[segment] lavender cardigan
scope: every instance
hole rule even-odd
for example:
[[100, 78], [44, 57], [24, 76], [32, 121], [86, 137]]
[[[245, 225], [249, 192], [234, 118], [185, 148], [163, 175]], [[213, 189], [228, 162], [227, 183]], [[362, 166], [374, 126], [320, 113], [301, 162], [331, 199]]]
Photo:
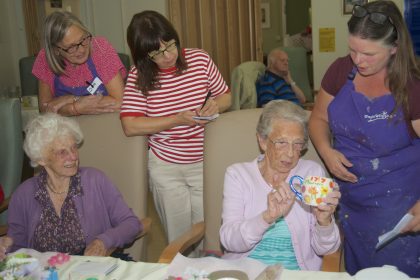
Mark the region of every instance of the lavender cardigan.
[[[267, 196], [271, 189], [262, 176], [258, 168], [257, 158], [251, 162], [234, 164], [227, 169], [225, 177], [223, 207], [222, 217], [223, 221], [220, 231], [221, 242], [226, 250], [224, 258], [238, 258], [248, 256], [255, 247], [261, 240], [263, 235], [270, 225], [264, 221], [262, 214], [267, 208]], [[322, 262], [322, 255], [333, 253], [340, 247], [340, 237], [338, 228], [334, 221], [328, 226], [319, 226], [312, 211], [311, 207], [296, 201], [289, 212], [285, 217], [290, 233], [297, 261], [301, 270], [320, 270]], [[325, 176], [324, 171], [320, 165], [312, 161], [300, 159], [296, 167], [292, 169], [287, 179], [294, 175], [305, 177], [310, 175]]]
[[[143, 226], [133, 212], [124, 201], [120, 193], [108, 178], [99, 170], [92, 168], [80, 168], [81, 180], [83, 195], [74, 197], [74, 199], [82, 229], [85, 236], [86, 245], [90, 244], [94, 239], [99, 239], [103, 241], [107, 249], [114, 247], [120, 247], [133, 241], [136, 235], [142, 230]], [[41, 213], [41, 208], [34, 196], [37, 189], [38, 175], [22, 183], [13, 194], [8, 209], [8, 234], [14, 241], [11, 251], [14, 251], [20, 248], [32, 248], [34, 231], [39, 221]]]

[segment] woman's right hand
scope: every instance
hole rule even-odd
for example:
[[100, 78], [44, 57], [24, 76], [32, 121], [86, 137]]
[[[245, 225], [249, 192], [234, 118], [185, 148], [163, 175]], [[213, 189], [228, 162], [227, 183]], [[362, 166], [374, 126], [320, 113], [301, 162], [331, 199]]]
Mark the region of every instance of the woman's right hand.
[[267, 196], [267, 210], [263, 214], [263, 218], [266, 222], [270, 224], [274, 222], [282, 216], [286, 215], [292, 206], [295, 200], [294, 195], [290, 188], [286, 182], [281, 182], [277, 184], [274, 181], [273, 184], [278, 187], [273, 187], [273, 191], [270, 192]]
[[13, 239], [11, 237], [7, 236], [2, 236], [4, 237], [0, 237], [0, 261], [4, 260], [5, 259], [7, 250], [11, 247], [13, 243]]
[[356, 183], [358, 179], [356, 175], [348, 171], [347, 168], [354, 166], [342, 153], [337, 150], [331, 148], [325, 152], [324, 151], [323, 157], [324, 161], [327, 166], [328, 170], [336, 177], [341, 180]]

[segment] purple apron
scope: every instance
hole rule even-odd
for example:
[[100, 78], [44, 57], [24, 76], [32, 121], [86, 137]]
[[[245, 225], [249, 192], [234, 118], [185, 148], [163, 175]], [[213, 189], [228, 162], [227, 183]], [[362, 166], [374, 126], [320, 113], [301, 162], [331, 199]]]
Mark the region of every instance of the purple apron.
[[[91, 81], [85, 81], [83, 82], [87, 85], [83, 86], [73, 87], [64, 85], [60, 80], [58, 75], [55, 75], [54, 80], [55, 97], [58, 97], [67, 95], [72, 94], [70, 95], [81, 96], [90, 95], [90, 93], [86, 90], [96, 77], [100, 78], [96, 70], [96, 68], [90, 55], [87, 61], [88, 67], [92, 74], [93, 78]], [[100, 92], [104, 96], [108, 95], [108, 93], [106, 89], [104, 84], [102, 83], [95, 92]]]
[[420, 198], [420, 140], [411, 138], [401, 109], [391, 116], [395, 103], [394, 97], [390, 94], [370, 100], [362, 94], [355, 91], [353, 80], [357, 71], [355, 67], [350, 74], [348, 80], [328, 107], [328, 113], [330, 128], [334, 137], [334, 148], [343, 153], [354, 166], [348, 170], [358, 176], [358, 182], [354, 184], [338, 180], [342, 194], [340, 202], [339, 218], [345, 236], [344, 247], [346, 269], [350, 274], [354, 274], [361, 269], [368, 267], [381, 266], [385, 264], [393, 265], [413, 277], [420, 277], [420, 235], [413, 234], [401, 235], [381, 249], [375, 251], [375, 246], [378, 241], [378, 236], [392, 229], [404, 215]]

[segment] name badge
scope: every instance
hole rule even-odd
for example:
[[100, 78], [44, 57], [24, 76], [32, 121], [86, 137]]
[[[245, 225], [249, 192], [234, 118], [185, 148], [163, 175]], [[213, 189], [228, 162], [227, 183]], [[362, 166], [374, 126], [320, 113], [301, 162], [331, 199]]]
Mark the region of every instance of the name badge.
[[95, 77], [95, 79], [90, 84], [88, 88], [87, 87], [87, 91], [91, 94], [94, 95], [99, 87], [102, 83], [102, 81], [97, 77]]

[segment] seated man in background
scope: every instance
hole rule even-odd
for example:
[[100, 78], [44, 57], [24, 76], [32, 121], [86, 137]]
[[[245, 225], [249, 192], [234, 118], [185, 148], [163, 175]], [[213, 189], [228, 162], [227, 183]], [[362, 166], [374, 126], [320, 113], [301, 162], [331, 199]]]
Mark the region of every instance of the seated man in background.
[[257, 107], [262, 107], [271, 100], [280, 99], [291, 101], [299, 105], [305, 103], [306, 100], [303, 91], [297, 86], [295, 81], [293, 81], [288, 65], [288, 54], [280, 49], [276, 48], [269, 53], [267, 61], [267, 68], [264, 75], [259, 78], [256, 83], [257, 97]]

